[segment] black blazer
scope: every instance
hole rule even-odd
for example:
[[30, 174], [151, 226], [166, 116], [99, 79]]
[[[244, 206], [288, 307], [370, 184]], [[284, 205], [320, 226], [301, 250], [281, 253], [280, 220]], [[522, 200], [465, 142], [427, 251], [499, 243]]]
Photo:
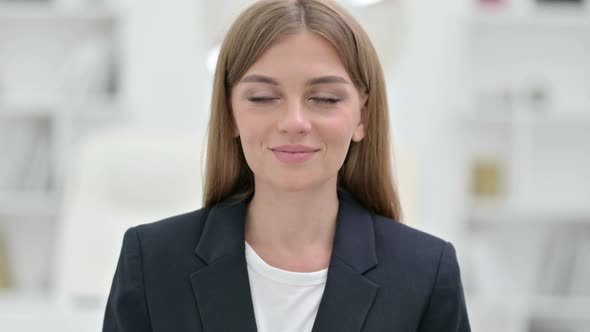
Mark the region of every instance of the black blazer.
[[[245, 258], [244, 223], [246, 204], [227, 201], [211, 207], [127, 229], [104, 316], [103, 332], [178, 332], [257, 331]], [[362, 331], [433, 332], [470, 331], [459, 268], [452, 244], [384, 217], [370, 213], [346, 192], [338, 191], [339, 205], [336, 231], [326, 285], [313, 328], [313, 332], [355, 332]]]

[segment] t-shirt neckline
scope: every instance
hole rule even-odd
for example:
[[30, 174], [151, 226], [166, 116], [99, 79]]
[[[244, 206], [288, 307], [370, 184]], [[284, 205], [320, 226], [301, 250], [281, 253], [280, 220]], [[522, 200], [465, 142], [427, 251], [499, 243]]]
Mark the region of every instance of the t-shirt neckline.
[[277, 268], [272, 266], [262, 259], [250, 245], [245, 240], [245, 251], [246, 261], [249, 267], [263, 277], [277, 282], [292, 285], [315, 285], [325, 283], [327, 279], [328, 268], [311, 272], [295, 272]]

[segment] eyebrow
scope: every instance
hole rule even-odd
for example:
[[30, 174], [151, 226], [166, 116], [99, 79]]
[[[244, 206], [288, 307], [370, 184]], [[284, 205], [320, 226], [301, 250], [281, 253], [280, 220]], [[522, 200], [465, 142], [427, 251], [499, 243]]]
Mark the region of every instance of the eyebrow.
[[[339, 76], [324, 76], [322, 77], [314, 78], [306, 81], [305, 85], [309, 86], [313, 85], [334, 83], [345, 84], [350, 84], [347, 80]], [[260, 75], [252, 74], [254, 75], [249, 75], [243, 78], [241, 81], [242, 82], [264, 83], [274, 85], [280, 85], [276, 80], [271, 77]]]
[[279, 85], [277, 81], [270, 77], [261, 75], [248, 75], [241, 80], [241, 82], [246, 82], [261, 83], [265, 83], [273, 85]]
[[331, 83], [349, 84], [349, 82], [345, 79], [339, 76], [326, 76], [322, 77], [316, 78], [306, 81], [306, 85], [313, 85]]

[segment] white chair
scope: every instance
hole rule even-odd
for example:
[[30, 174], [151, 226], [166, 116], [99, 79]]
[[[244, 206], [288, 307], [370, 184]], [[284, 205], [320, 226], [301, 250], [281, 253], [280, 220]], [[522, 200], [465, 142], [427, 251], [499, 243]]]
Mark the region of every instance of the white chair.
[[149, 129], [116, 127], [101, 132], [93, 136], [83, 144], [72, 172], [66, 181], [65, 197], [58, 227], [57, 246], [57, 266], [54, 279], [57, 299], [63, 305], [69, 306], [81, 301], [100, 306], [105, 304], [121, 247], [124, 231], [131, 226], [149, 222], [200, 208], [202, 193], [202, 167], [204, 160], [204, 132], [188, 132], [180, 130]]

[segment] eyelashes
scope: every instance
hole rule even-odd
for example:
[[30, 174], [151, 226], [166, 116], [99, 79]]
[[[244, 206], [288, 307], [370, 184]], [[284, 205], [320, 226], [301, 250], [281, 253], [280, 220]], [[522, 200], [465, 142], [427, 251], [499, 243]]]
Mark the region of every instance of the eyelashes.
[[279, 99], [280, 98], [268, 97], [261, 97], [254, 96], [250, 97], [247, 97], [248, 101], [256, 103], [267, 103], [272, 102]]
[[[319, 104], [334, 105], [340, 102], [341, 100], [340, 98], [330, 97], [312, 97], [308, 99]], [[261, 104], [266, 104], [274, 102], [280, 99], [281, 98], [271, 97], [266, 97], [252, 96], [247, 98], [250, 102]]]
[[313, 97], [309, 99], [322, 104], [337, 104], [339, 101], [340, 103], [340, 98], [326, 97]]

